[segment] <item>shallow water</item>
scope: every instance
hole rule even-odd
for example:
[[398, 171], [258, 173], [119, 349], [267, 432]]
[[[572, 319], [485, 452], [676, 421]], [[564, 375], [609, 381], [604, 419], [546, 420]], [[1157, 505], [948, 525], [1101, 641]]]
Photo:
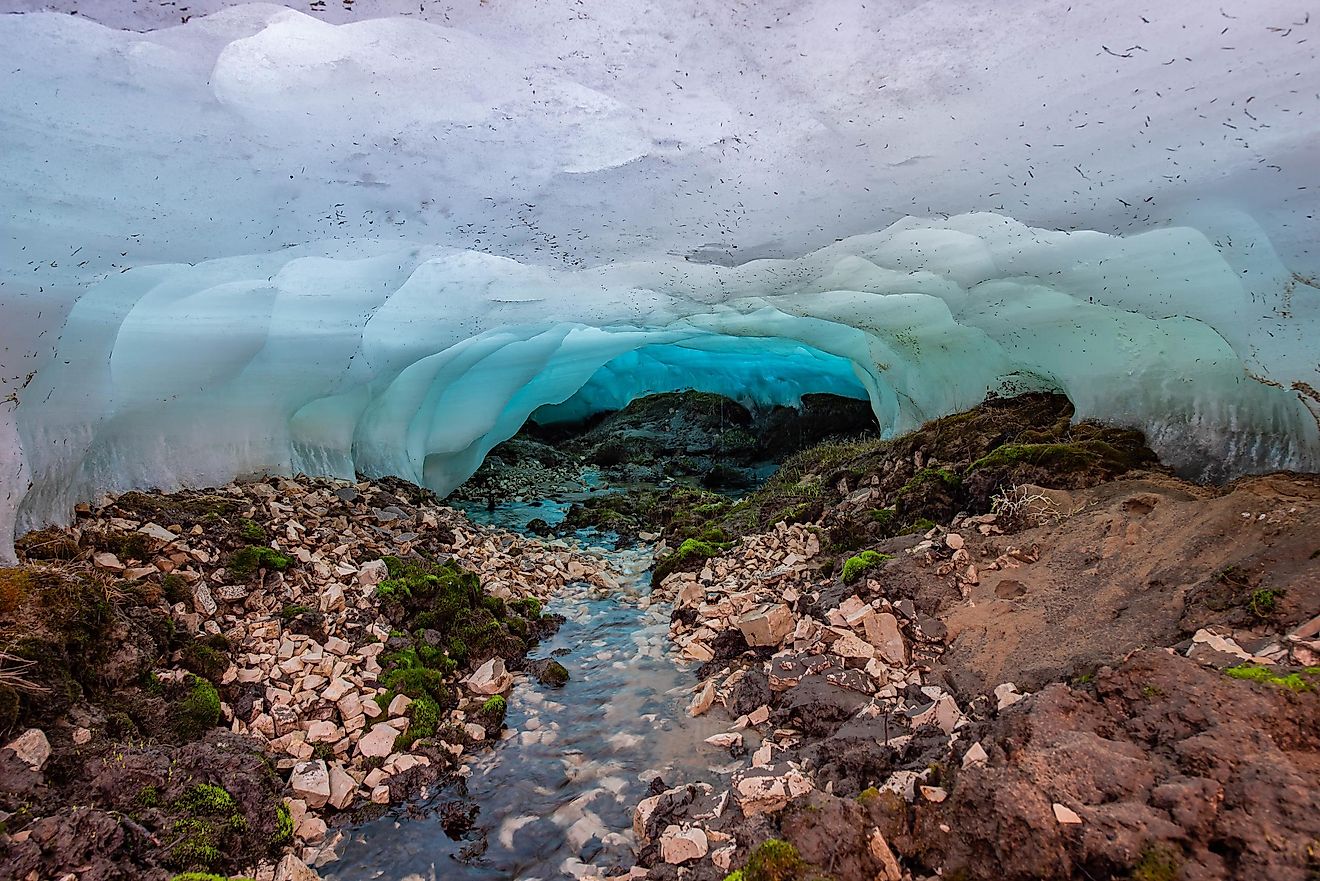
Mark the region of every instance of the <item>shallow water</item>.
[[[630, 865], [633, 843], [631, 812], [657, 774], [669, 784], [713, 779], [713, 768], [728, 764], [728, 755], [702, 741], [730, 723], [716, 711], [696, 720], [685, 715], [695, 681], [691, 665], [676, 663], [667, 646], [669, 606], [649, 603], [649, 548], [604, 551], [624, 576], [620, 591], [606, 592], [583, 584], [569, 585], [547, 608], [567, 618], [557, 635], [534, 649], [533, 657], [555, 656], [571, 672], [570, 682], [563, 689], [551, 689], [520, 675], [509, 698], [506, 737], [491, 750], [473, 757], [467, 794], [480, 808], [475, 833], [460, 841], [449, 840], [434, 815], [402, 809], [356, 829], [340, 849], [341, 859], [320, 869], [329, 881], [448, 879], [556, 879], [578, 875], [588, 866]], [[534, 516], [554, 523], [564, 515], [561, 506], [550, 503], [539, 506], [519, 504], [469, 511], [474, 520], [518, 529]], [[461, 862], [457, 857], [485, 833], [485, 853]], [[454, 793], [441, 793], [432, 802], [450, 801]]]

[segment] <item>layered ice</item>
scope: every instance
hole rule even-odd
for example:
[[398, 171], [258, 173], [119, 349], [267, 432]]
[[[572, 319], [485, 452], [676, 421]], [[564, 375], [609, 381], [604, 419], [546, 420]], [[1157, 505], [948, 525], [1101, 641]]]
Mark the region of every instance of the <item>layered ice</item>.
[[730, 4], [473, 4], [405, 17], [402, 3], [326, 11], [324, 20], [276, 6], [194, 0], [186, 24], [137, 19], [113, 3], [79, 13], [0, 15], [0, 305], [0, 558], [13, 532], [65, 517], [72, 502], [131, 487], [212, 483], [259, 471], [399, 475], [447, 491], [530, 414], [567, 419], [654, 390], [697, 386], [760, 402], [789, 403], [808, 390], [868, 396], [885, 431], [898, 432], [996, 393], [1049, 387], [1069, 394], [1081, 415], [1144, 428], [1163, 457], [1191, 475], [1216, 478], [1274, 467], [1320, 467], [1320, 260], [1313, 251], [1320, 134], [1320, 65], [1305, 2], [1110, 4], [857, 2]]

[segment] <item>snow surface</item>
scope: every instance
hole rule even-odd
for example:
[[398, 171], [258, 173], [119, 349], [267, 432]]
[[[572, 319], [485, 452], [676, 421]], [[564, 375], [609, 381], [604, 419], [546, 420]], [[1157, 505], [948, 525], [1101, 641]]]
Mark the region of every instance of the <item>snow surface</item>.
[[178, 27], [168, 4], [9, 1], [9, 9], [59, 9], [0, 17], [0, 305], [0, 558], [10, 558], [9, 533], [67, 516], [70, 504], [110, 489], [217, 482], [261, 470], [402, 475], [446, 491], [538, 407], [562, 403], [561, 415], [684, 383], [776, 402], [816, 389], [868, 395], [889, 432], [979, 401], [988, 390], [1060, 388], [1084, 415], [1143, 427], [1168, 461], [1208, 478], [1274, 467], [1320, 467], [1320, 269], [1314, 212], [1320, 179], [1320, 45], [1305, 2], [915, 2], [607, 2], [358, 3], [310, 15], [276, 6], [193, 0]]

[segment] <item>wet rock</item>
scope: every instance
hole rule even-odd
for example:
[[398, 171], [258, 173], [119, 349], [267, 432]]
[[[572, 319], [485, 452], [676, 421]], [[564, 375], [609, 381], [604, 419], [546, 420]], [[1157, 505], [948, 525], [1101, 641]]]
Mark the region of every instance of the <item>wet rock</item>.
[[556, 688], [562, 688], [570, 679], [569, 671], [558, 661], [551, 659], [544, 659], [528, 662], [528, 669], [540, 684]]
[[772, 716], [776, 724], [797, 728], [814, 737], [827, 737], [832, 735], [868, 701], [866, 697], [853, 690], [836, 686], [819, 676], [809, 676], [801, 681], [797, 686], [784, 692]]
[[726, 708], [736, 716], [747, 715], [759, 707], [771, 703], [772, 695], [768, 678], [758, 669], [748, 669], [733, 686], [726, 701]]

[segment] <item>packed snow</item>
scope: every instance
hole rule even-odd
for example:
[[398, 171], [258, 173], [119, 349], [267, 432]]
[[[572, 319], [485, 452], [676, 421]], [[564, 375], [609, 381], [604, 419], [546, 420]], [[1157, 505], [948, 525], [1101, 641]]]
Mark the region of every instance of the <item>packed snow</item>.
[[1215, 478], [1276, 467], [1320, 468], [1320, 259], [1314, 249], [1320, 165], [1320, 42], [1305, 3], [1280, 0], [1091, 4], [964, 2], [600, 3], [357, 4], [312, 15], [273, 5], [194, 0], [177, 21], [175, 7], [10, 0], [0, 22], [0, 369], [0, 559], [12, 559], [11, 532], [66, 518], [72, 502], [131, 487], [214, 483], [261, 471], [404, 476], [445, 492], [535, 411], [567, 419], [654, 390], [690, 385], [770, 404], [816, 390], [868, 396], [885, 431], [898, 432], [996, 393], [1049, 387], [1068, 393], [1081, 415], [1142, 427], [1164, 459], [1190, 474]]

